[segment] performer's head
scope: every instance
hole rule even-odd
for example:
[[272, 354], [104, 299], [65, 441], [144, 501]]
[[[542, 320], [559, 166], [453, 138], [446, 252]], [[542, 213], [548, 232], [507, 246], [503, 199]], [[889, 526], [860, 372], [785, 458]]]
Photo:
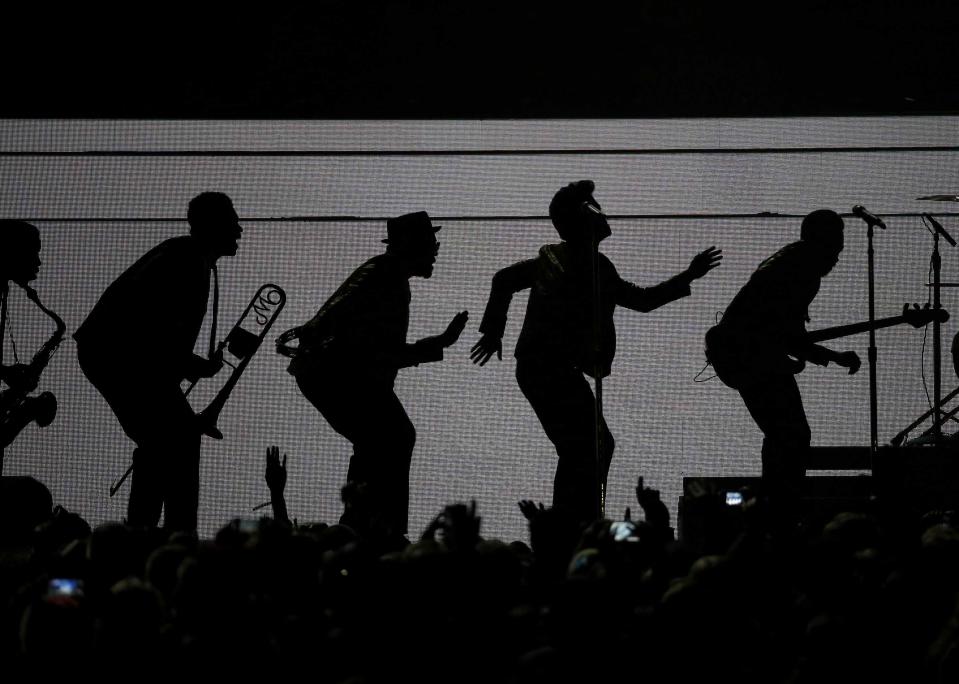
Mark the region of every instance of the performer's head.
[[389, 219], [387, 223], [388, 237], [381, 241], [387, 244], [387, 253], [399, 257], [406, 265], [411, 275], [426, 278], [431, 277], [440, 243], [436, 239], [435, 233], [442, 227], [433, 225], [427, 212], [421, 211]]
[[568, 243], [588, 245], [592, 243], [595, 235], [597, 243], [610, 235], [611, 231], [605, 216], [602, 214], [600, 206], [593, 196], [595, 185], [592, 180], [580, 180], [561, 188], [554, 196], [549, 206], [549, 215], [554, 226], [562, 239]]
[[836, 264], [844, 246], [844, 221], [836, 212], [826, 209], [821, 209], [809, 213], [803, 220], [801, 226], [801, 240], [813, 247], [821, 268], [822, 275], [828, 274]]
[[36, 278], [41, 264], [39, 256], [41, 245], [39, 233], [36, 227], [27, 222], [15, 220], [0, 220], [0, 281], [5, 282], [11, 280], [19, 285], [23, 286]]
[[192, 199], [189, 204], [187, 216], [191, 235], [202, 243], [207, 251], [215, 258], [222, 256], [234, 256], [239, 248], [237, 243], [242, 233], [242, 228], [238, 222], [238, 217], [231, 200], [226, 194], [218, 192], [203, 192]]

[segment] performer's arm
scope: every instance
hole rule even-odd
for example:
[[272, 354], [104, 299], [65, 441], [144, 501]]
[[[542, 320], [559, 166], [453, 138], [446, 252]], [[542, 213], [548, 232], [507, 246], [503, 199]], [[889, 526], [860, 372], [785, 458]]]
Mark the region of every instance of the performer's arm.
[[713, 246], [696, 255], [692, 260], [688, 268], [668, 280], [653, 287], [643, 288], [622, 279], [616, 274], [616, 304], [635, 311], [650, 312], [668, 303], [689, 295], [691, 282], [704, 276], [722, 261], [722, 251]]
[[397, 367], [402, 368], [429, 362], [439, 361], [443, 359], [443, 350], [456, 342], [465, 327], [468, 317], [468, 311], [461, 311], [451, 320], [446, 329], [442, 334], [425, 338], [411, 344], [406, 344], [403, 350], [398, 354]]
[[502, 345], [501, 340], [505, 329], [509, 307], [514, 293], [532, 287], [536, 280], [538, 259], [530, 259], [516, 263], [497, 272], [493, 277], [491, 291], [479, 330], [483, 335], [471, 350], [471, 360], [483, 366], [495, 352], [500, 360], [502, 356]]
[[817, 365], [826, 366], [831, 362], [848, 369], [850, 375], [856, 373], [862, 364], [857, 353], [853, 351], [838, 352], [817, 344], [810, 344], [802, 351], [801, 355], [805, 360]]

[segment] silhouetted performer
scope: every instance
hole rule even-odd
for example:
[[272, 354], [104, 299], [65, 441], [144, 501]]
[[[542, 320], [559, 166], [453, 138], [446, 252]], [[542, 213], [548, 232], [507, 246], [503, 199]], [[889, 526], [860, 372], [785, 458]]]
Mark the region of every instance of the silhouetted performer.
[[802, 221], [799, 241], [787, 245], [762, 262], [726, 309], [720, 323], [707, 334], [707, 354], [721, 379], [739, 391], [751, 415], [763, 433], [762, 460], [763, 487], [776, 514], [782, 513], [787, 519], [793, 515], [806, 467], [811, 435], [795, 375], [805, 361], [824, 366], [831, 361], [855, 374], [861, 363], [854, 351], [838, 353], [804, 340], [809, 307], [819, 290], [821, 278], [828, 274], [836, 264], [844, 245], [842, 217], [829, 209], [810, 212]]
[[[647, 312], [690, 294], [690, 282], [705, 275], [721, 261], [721, 251], [711, 247], [695, 257], [687, 270], [654, 287], [643, 288], [621, 279], [610, 259], [598, 252], [598, 243], [612, 233], [593, 195], [594, 183], [585, 179], [558, 190], [549, 205], [549, 215], [563, 242], [542, 246], [536, 258], [523, 260], [496, 273], [480, 330], [482, 337], [472, 348], [472, 361], [484, 365], [494, 353], [502, 359], [502, 338], [512, 294], [531, 288], [524, 323], [515, 351], [517, 380], [559, 456], [554, 482], [553, 506], [563, 508], [583, 522], [596, 518], [600, 509], [600, 487], [605, 483], [615, 444], [603, 417], [597, 414], [593, 392], [584, 374], [600, 379], [610, 373], [616, 342], [613, 313], [616, 306]], [[596, 435], [597, 420], [600, 428], [600, 452], [597, 464]]]
[[[215, 376], [223, 364], [218, 356], [206, 359], [192, 353], [207, 307], [211, 275], [220, 256], [235, 256], [242, 230], [230, 198], [223, 193], [205, 192], [192, 199], [188, 209], [189, 235], [168, 239], [147, 252], [109, 286], [75, 334], [81, 369], [110, 405], [125, 433], [136, 443], [132, 484], [128, 507], [128, 524], [155, 527], [165, 506], [165, 527], [190, 531], [196, 528], [199, 485], [199, 455], [201, 435], [195, 416], [180, 387], [181, 380]], [[212, 352], [217, 304], [214, 297], [210, 347]]]
[[[427, 212], [416, 212], [388, 220], [387, 251], [365, 262], [350, 275], [309, 322], [282, 335], [277, 350], [294, 357], [289, 368], [304, 396], [318, 409], [333, 429], [354, 444], [347, 477], [349, 482], [365, 483], [385, 526], [395, 534], [407, 533], [409, 494], [409, 473], [416, 432], [393, 388], [398, 369], [443, 359], [443, 350], [456, 342], [466, 323], [467, 311], [455, 315], [443, 334], [407, 343], [411, 277], [431, 278], [439, 246], [434, 234], [441, 227], [433, 226]], [[284, 341], [296, 338], [300, 342], [296, 351], [282, 349]], [[348, 509], [340, 521], [351, 526]]]
[[[40, 428], [49, 425], [56, 415], [57, 403], [53, 394], [49, 392], [31, 395], [38, 385], [41, 374], [62, 341], [66, 327], [59, 316], [44, 306], [30, 284], [39, 274], [41, 244], [39, 232], [32, 224], [14, 220], [0, 220], [0, 380], [8, 387], [0, 392], [0, 474], [3, 466], [3, 449], [13, 441], [24, 427], [35, 420]], [[11, 365], [4, 365], [3, 348], [7, 335], [9, 283], [14, 282], [38, 308], [54, 321], [57, 328], [27, 364], [16, 357]]]

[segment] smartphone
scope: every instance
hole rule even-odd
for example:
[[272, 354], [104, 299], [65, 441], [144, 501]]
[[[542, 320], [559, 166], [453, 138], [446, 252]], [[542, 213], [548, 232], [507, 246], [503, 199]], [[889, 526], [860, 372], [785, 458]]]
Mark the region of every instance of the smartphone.
[[612, 522], [610, 526], [610, 531], [613, 536], [614, 541], [621, 542], [635, 542], [639, 541], [635, 524], [630, 521], [619, 521], [617, 522]]
[[732, 491], [728, 491], [725, 495], [725, 501], [726, 505], [731, 506], [738, 506], [742, 505], [743, 501], [743, 496], [741, 492]]
[[82, 597], [84, 592], [83, 589], [83, 580], [72, 578], [54, 578], [49, 581], [47, 589], [47, 595], [53, 597]]

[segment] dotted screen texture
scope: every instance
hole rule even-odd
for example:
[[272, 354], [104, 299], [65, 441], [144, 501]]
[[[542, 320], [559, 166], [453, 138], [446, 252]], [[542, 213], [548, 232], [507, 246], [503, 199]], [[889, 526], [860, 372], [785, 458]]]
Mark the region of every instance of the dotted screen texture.
[[[695, 253], [713, 244], [724, 249], [724, 265], [693, 285], [693, 295], [649, 314], [617, 311], [618, 350], [611, 377], [604, 384], [606, 417], [618, 444], [610, 475], [608, 515], [618, 518], [631, 505], [637, 476], [660, 489], [675, 514], [683, 476], [758, 475], [761, 437], [736, 393], [717, 381], [693, 382], [704, 365], [703, 334], [762, 259], [798, 236], [800, 218], [723, 216], [764, 212], [802, 214], [823, 206], [847, 213], [858, 203], [879, 214], [933, 211], [953, 234], [959, 233], [953, 204], [915, 201], [919, 195], [959, 192], [959, 156], [953, 149], [887, 149], [955, 146], [959, 119], [947, 117], [892, 118], [587, 121], [252, 122], [0, 121], [0, 216], [33, 220], [41, 231], [43, 265], [35, 289], [74, 331], [109, 283], [145, 251], [163, 239], [184, 233], [187, 201], [203, 189], [227, 192], [244, 221], [238, 256], [221, 261], [220, 331], [225, 334], [260, 283], [283, 285], [289, 300], [269, 339], [253, 359], [220, 418], [224, 441], [203, 440], [199, 532], [206, 535], [270, 497], [263, 478], [265, 448], [274, 443], [289, 455], [288, 503], [298, 521], [336, 520], [350, 449], [300, 394], [271, 342], [277, 333], [307, 320], [355, 266], [383, 249], [384, 217], [425, 208], [444, 225], [434, 278], [412, 281], [410, 340], [440, 332], [457, 310], [470, 310], [468, 329], [442, 362], [401, 371], [396, 389], [418, 431], [412, 473], [410, 534], [417, 534], [446, 503], [476, 498], [487, 536], [524, 539], [527, 531], [515, 503], [522, 498], [549, 501], [556, 456], [515, 382], [512, 353], [525, 311], [526, 292], [514, 297], [501, 361], [475, 368], [468, 359], [494, 272], [558, 240], [545, 215], [554, 190], [575, 179], [594, 179], [597, 199], [615, 219], [603, 249], [626, 280], [653, 285], [685, 268]], [[40, 386], [57, 394], [61, 409], [54, 424], [42, 431], [31, 425], [6, 452], [6, 474], [33, 475], [51, 487], [55, 501], [97, 523], [124, 517], [128, 487], [109, 499], [108, 488], [129, 464], [132, 448], [107, 406], [77, 368], [75, 346], [68, 338], [44, 374]], [[815, 445], [868, 445], [867, 334], [832, 344], [861, 354], [864, 370], [852, 378], [834, 366], [810, 368], [799, 377]], [[932, 332], [897, 326], [878, 333], [879, 434], [884, 443], [928, 407], [922, 372], [932, 390]], [[925, 302], [932, 239], [917, 217], [891, 218], [875, 238], [877, 316], [896, 315], [904, 302]], [[813, 304], [811, 329], [867, 319], [866, 229], [861, 220], [848, 218], [845, 251]], [[52, 331], [52, 324], [13, 288], [4, 360], [28, 360]], [[944, 394], [958, 383], [948, 350], [957, 329], [955, 317], [942, 328]], [[959, 252], [942, 243], [942, 280], [959, 282]], [[959, 289], [943, 289], [944, 307], [959, 310]], [[215, 382], [195, 393], [198, 408], [215, 392]], [[118, 348], [136, 348], [139, 339], [115, 339]], [[197, 351], [205, 348], [208, 320], [199, 336]], [[672, 218], [691, 214], [716, 214], [711, 218]]]

